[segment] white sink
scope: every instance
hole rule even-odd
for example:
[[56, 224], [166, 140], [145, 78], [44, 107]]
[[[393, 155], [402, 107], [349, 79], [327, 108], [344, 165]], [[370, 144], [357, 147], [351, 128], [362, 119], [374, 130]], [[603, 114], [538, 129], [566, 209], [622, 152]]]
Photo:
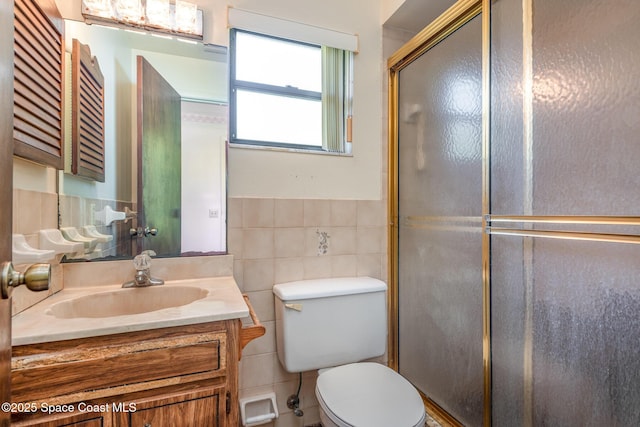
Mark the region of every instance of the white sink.
[[207, 297], [208, 291], [199, 287], [189, 286], [170, 286], [161, 285], [137, 288], [123, 288], [107, 292], [102, 292], [78, 297], [56, 303], [50, 306], [46, 313], [61, 319], [86, 318], [101, 318], [146, 313], [164, 309], [183, 306]]
[[100, 336], [232, 319], [241, 319], [249, 316], [248, 308], [238, 287], [232, 276], [216, 276], [190, 279], [169, 280], [163, 285], [152, 286], [144, 288], [122, 288], [121, 284], [90, 286], [69, 286], [14, 316], [12, 320], [12, 345], [22, 345], [71, 339]]

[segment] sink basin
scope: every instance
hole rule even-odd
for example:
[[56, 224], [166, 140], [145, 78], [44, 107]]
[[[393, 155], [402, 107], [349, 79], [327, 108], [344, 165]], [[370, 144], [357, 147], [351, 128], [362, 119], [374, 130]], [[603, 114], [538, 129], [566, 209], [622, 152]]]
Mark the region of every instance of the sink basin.
[[146, 313], [168, 308], [184, 306], [207, 296], [209, 291], [197, 287], [187, 286], [168, 286], [162, 285], [152, 287], [120, 289], [114, 291], [91, 294], [60, 302], [51, 306], [47, 313], [61, 319], [84, 318], [101, 318]]

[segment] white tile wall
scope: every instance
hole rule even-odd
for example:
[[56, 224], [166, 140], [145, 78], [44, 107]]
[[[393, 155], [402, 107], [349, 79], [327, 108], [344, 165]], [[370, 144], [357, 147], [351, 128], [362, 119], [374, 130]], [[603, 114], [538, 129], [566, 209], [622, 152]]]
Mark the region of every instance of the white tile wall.
[[[282, 427], [301, 427], [319, 422], [318, 404], [314, 394], [316, 372], [304, 372], [301, 394], [301, 408], [304, 412], [304, 417], [296, 417], [286, 405], [287, 398], [297, 390], [298, 375], [285, 372], [278, 361], [276, 346], [273, 287], [275, 283], [314, 278], [372, 276], [386, 281], [387, 262], [386, 201], [266, 199], [230, 198], [228, 206], [228, 251], [234, 255], [234, 276], [242, 291], [248, 294], [253, 306], [266, 329], [266, 335], [253, 341], [244, 349], [240, 365], [240, 396], [249, 396], [271, 391], [276, 393], [280, 418], [267, 426]], [[327, 252], [319, 254], [319, 233], [329, 233]]]
[[[13, 202], [12, 229], [13, 233], [23, 234], [31, 247], [39, 248], [39, 229], [57, 228], [58, 208], [58, 199], [57, 194], [19, 189], [13, 189]], [[55, 259], [52, 263], [52, 274], [48, 292], [31, 292], [23, 286], [15, 289], [12, 294], [12, 316], [44, 299], [62, 288], [62, 271], [58, 262]], [[19, 271], [24, 271], [28, 266], [13, 265]]]

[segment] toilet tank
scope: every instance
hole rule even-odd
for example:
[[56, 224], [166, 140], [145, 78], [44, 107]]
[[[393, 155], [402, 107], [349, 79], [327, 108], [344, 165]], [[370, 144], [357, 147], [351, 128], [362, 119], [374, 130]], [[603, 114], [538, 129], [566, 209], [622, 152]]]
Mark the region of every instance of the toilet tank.
[[368, 277], [307, 280], [277, 284], [273, 288], [275, 302], [277, 352], [281, 363], [288, 372], [298, 372], [335, 366], [358, 361], [382, 355], [386, 349], [387, 326], [386, 305], [386, 284], [380, 280]]

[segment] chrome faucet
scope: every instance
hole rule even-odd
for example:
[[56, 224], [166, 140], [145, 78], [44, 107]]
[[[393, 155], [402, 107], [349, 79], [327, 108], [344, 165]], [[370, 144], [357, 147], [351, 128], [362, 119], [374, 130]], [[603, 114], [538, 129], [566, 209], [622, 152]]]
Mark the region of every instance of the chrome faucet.
[[149, 250], [145, 250], [140, 254], [135, 257], [133, 261], [136, 272], [134, 280], [126, 282], [122, 285], [123, 288], [144, 287], [164, 284], [164, 280], [151, 277], [150, 271], [151, 261], [151, 256], [155, 255], [155, 252]]

